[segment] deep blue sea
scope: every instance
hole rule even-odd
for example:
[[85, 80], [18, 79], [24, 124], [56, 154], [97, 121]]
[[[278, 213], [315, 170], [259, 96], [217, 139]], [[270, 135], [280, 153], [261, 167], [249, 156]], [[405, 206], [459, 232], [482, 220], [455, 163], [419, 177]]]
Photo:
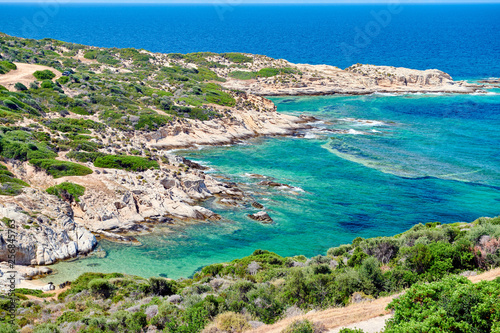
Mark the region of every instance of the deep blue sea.
[[[350, 241], [354, 238], [397, 234], [420, 222], [440, 221], [444, 223], [473, 220], [481, 216], [500, 215], [500, 94], [498, 89], [482, 95], [389, 95], [273, 98], [280, 112], [296, 115], [309, 114], [321, 119], [315, 130], [303, 132], [304, 137], [258, 138], [236, 146], [203, 148], [178, 153], [211, 167], [212, 173], [227, 176], [255, 197], [276, 221], [274, 225], [262, 225], [245, 217], [253, 208], [228, 209], [209, 202], [203, 204], [224, 216], [221, 222], [160, 230], [155, 235], [139, 238], [143, 246], [131, 246], [101, 242], [108, 256], [61, 263], [53, 267], [60, 273], [49, 278], [56, 282], [71, 279], [86, 271], [123, 272], [145, 276], [161, 275], [173, 278], [186, 277], [202, 266], [248, 255], [258, 248], [271, 250], [283, 255], [303, 254], [310, 256], [325, 253], [328, 248]], [[472, 80], [500, 76], [500, 5], [407, 5], [393, 8], [387, 5], [227, 6], [67, 5], [44, 7], [40, 5], [4, 5], [0, 6], [0, 31], [17, 36], [36, 38], [48, 37], [78, 43], [107, 47], [136, 47], [160, 52], [235, 51], [263, 54], [299, 63], [330, 64], [343, 68], [355, 63], [400, 66], [422, 69], [437, 68], [448, 72], [455, 78]], [[276, 181], [292, 185], [293, 189], [269, 189], [261, 186], [249, 174], [260, 174]]]
[[329, 64], [344, 68], [356, 63], [410, 67], [418, 69], [439, 68], [458, 78], [500, 76], [500, 4], [455, 5], [327, 5], [243, 5], [236, 1], [221, 0], [218, 5], [144, 5], [48, 4], [43, 1], [38, 4], [0, 4], [0, 31], [14, 36], [34, 38], [53, 38], [65, 41], [105, 47], [135, 47], [157, 52], [175, 52], [184, 53], [204, 51], [223, 52], [235, 51], [262, 54], [277, 58], [283, 58], [296, 63]]

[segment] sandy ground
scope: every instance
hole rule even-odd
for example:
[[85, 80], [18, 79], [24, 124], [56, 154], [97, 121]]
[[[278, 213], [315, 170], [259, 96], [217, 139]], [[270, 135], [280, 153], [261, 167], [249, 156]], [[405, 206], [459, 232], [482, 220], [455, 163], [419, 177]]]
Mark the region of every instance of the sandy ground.
[[58, 79], [63, 74], [58, 71], [50, 67], [40, 65], [20, 63], [15, 63], [18, 69], [10, 71], [6, 74], [0, 75], [0, 84], [6, 88], [11, 91], [15, 91], [14, 86], [17, 82], [23, 83], [28, 88], [30, 83], [37, 79], [33, 76], [34, 71], [45, 70], [49, 70], [53, 72], [57, 76], [53, 79]]
[[[340, 329], [345, 327], [362, 329], [367, 333], [375, 333], [379, 332], [384, 328], [386, 320], [392, 317], [389, 311], [384, 310], [392, 300], [394, 296], [388, 297], [380, 298], [372, 302], [355, 304], [342, 308], [333, 308], [326, 310], [307, 314], [303, 316], [292, 317], [281, 321], [273, 325], [267, 325], [251, 331], [253, 333], [279, 333], [288, 326], [291, 322], [301, 319], [307, 319], [313, 322], [322, 322], [329, 331], [327, 333], [338, 333]], [[490, 271], [468, 278], [474, 283], [482, 281], [491, 281], [500, 276], [500, 267]]]
[[[386, 320], [390, 319], [393, 315], [386, 315], [377, 317], [364, 321], [354, 324], [345, 326], [345, 328], [356, 329], [362, 329], [366, 333], [376, 333], [380, 332], [384, 329]], [[338, 333], [343, 327], [339, 327], [328, 332], [329, 333]]]

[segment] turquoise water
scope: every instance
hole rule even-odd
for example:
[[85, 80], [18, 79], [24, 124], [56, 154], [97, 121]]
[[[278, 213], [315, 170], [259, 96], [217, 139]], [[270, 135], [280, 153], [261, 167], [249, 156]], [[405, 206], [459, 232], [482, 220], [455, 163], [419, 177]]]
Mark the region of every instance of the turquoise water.
[[[190, 276], [199, 267], [248, 255], [258, 248], [271, 250], [283, 255], [303, 254], [312, 256], [359, 236], [366, 237], [399, 233], [417, 222], [440, 221], [444, 222], [469, 221], [481, 216], [500, 214], [500, 160], [499, 153], [500, 97], [496, 95], [468, 96], [411, 95], [407, 96], [390, 96], [287, 98], [274, 99], [280, 112], [292, 114], [308, 113], [328, 123], [316, 124], [321, 130], [306, 132], [304, 138], [263, 138], [233, 147], [208, 148], [180, 153], [213, 167], [215, 173], [226, 175], [254, 194], [277, 222], [266, 227], [247, 218], [249, 209], [228, 209], [204, 203], [224, 217], [223, 221], [160, 231], [157, 235], [139, 238], [143, 245], [138, 247], [102, 242], [101, 246], [108, 254], [106, 258], [93, 258], [54, 265], [59, 274], [47, 278], [55, 282], [72, 279], [86, 271], [120, 272], [148, 276], [163, 274], [173, 278]], [[374, 14], [389, 10], [387, 4], [290, 6], [284, 5], [245, 5], [229, 1], [214, 5], [172, 5], [50, 4], [41, 2], [36, 4], [0, 4], [0, 31], [25, 38], [50, 38], [104, 47], [136, 47], [158, 52], [248, 52], [286, 59], [296, 63], [329, 64], [344, 68], [356, 62], [424, 69], [438, 68], [451, 74], [455, 79], [500, 77], [499, 4], [453, 5], [423, 4], [402, 6], [378, 32], [362, 45], [357, 44], [359, 31], [377, 23]], [[258, 186], [248, 173], [257, 173], [294, 186], [294, 190], [272, 190]], [[354, 47], [355, 52], [345, 52], [345, 46]]]
[[[213, 168], [213, 173], [225, 175], [251, 193], [266, 209], [276, 223], [272, 225], [262, 225], [247, 218], [246, 213], [258, 211], [250, 207], [231, 210], [206, 201], [206, 206], [225, 217], [223, 221], [177, 228], [174, 233], [161, 232], [155, 235], [138, 238], [144, 245], [136, 247], [102, 242], [102, 247], [108, 254], [106, 258], [91, 258], [53, 266], [60, 273], [49, 278], [57, 282], [74, 278], [85, 271], [122, 272], [144, 276], [162, 275], [173, 278], [188, 277], [201, 266], [249, 255], [256, 249], [267, 249], [286, 256], [301, 254], [309, 256], [325, 253], [328, 248], [350, 241], [354, 238], [397, 234], [420, 222], [440, 221], [446, 223], [472, 220], [481, 216], [495, 216], [500, 214], [500, 132], [500, 94], [460, 96], [434, 95], [281, 98], [273, 98], [280, 112], [297, 115], [304, 114], [314, 115], [323, 121], [316, 124], [317, 129], [305, 131], [302, 137], [259, 138], [240, 145], [225, 147], [212, 147], [178, 153]], [[251, 178], [249, 174], [259, 174], [290, 185], [293, 189], [271, 189], [258, 185], [259, 179]]]

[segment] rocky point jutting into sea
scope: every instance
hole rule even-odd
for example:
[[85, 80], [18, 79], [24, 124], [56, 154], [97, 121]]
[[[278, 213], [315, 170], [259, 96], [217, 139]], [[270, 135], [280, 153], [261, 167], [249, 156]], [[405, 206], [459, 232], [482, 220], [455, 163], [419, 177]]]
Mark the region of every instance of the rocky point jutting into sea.
[[[206, 145], [224, 145], [259, 136], [290, 135], [309, 127], [314, 118], [306, 116], [295, 117], [278, 113], [274, 103], [262, 96], [280, 96], [350, 94], [438, 92], [468, 94], [482, 91], [484, 86], [454, 80], [447, 74], [438, 70], [421, 71], [402, 68], [356, 64], [344, 70], [327, 65], [299, 65], [258, 55], [231, 53], [224, 54], [200, 53], [187, 55], [154, 53], [129, 49], [102, 49], [51, 40], [36, 41], [0, 35], [0, 39], [8, 46], [0, 51], [4, 70], [0, 72], [1, 132], [2, 183], [0, 206], [2, 229], [0, 236], [0, 261], [9, 262], [8, 230], [15, 229], [17, 246], [15, 264], [33, 268], [19, 268], [25, 278], [32, 278], [50, 271], [38, 267], [89, 253], [96, 248], [99, 238], [122, 242], [135, 242], [134, 235], [151, 232], [157, 224], [174, 224], [183, 221], [215, 220], [221, 217], [199, 205], [200, 201], [215, 197], [222, 204], [237, 206], [254, 200], [232, 183], [224, 182], [203, 172], [204, 167], [173, 154], [168, 150]], [[46, 190], [69, 183], [84, 190], [78, 195], [65, 187], [50, 194]], [[18, 55], [21, 48], [33, 51], [21, 60]], [[47, 70], [53, 74], [40, 75]]]

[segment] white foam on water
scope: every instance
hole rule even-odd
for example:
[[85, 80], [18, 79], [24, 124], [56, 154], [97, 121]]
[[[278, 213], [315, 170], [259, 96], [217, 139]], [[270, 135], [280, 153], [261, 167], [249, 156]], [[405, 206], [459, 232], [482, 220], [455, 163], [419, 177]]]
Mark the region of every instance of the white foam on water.
[[304, 136], [305, 139], [317, 139], [318, 137], [317, 135], [311, 132], [307, 132]]
[[365, 119], [351, 118], [341, 118], [340, 121], [342, 121], [354, 123], [358, 125], [367, 126], [387, 126], [390, 125], [382, 121], [376, 120]]
[[355, 135], [366, 135], [367, 133], [365, 132], [352, 129], [349, 129], [346, 133], [346, 134]]
[[369, 95], [372, 96], [398, 96], [398, 94], [392, 93], [379, 92], [375, 92]]

